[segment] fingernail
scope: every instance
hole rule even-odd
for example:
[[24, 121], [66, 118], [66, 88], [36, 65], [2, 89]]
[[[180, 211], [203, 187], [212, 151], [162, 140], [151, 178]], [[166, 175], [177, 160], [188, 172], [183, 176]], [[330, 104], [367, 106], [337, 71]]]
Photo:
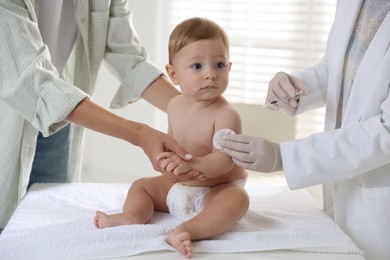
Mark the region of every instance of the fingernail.
[[206, 180], [205, 176], [201, 175], [200, 175], [196, 177], [198, 178], [196, 179], [201, 180]]
[[192, 177], [194, 177], [198, 175], [199, 173], [200, 172], [196, 172], [194, 173], [193, 173]]
[[191, 159], [194, 157], [190, 154], [186, 154], [185, 157], [187, 159]]

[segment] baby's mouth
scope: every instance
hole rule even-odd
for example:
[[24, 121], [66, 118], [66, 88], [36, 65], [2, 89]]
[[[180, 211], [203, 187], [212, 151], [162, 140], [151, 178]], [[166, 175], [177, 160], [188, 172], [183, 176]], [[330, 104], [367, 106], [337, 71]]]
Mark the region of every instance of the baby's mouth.
[[209, 86], [202, 87], [201, 90], [212, 89], [218, 89], [218, 87], [214, 85], [207, 85]]

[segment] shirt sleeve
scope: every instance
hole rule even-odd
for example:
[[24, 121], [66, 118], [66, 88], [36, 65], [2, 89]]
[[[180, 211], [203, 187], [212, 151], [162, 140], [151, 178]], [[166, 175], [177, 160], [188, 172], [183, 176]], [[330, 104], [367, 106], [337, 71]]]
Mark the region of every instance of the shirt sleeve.
[[132, 14], [128, 5], [128, 1], [123, 0], [121, 1], [115, 1], [111, 2], [106, 55], [105, 53], [105, 61], [108, 68], [121, 82], [121, 84], [111, 103], [111, 108], [119, 108], [135, 101], [140, 98], [142, 94], [151, 83], [164, 73], [148, 60], [148, 55], [147, 51], [140, 43], [135, 29], [132, 22]]
[[25, 6], [21, 5], [17, 5], [8, 1], [0, 1], [0, 34], [4, 40], [0, 49], [1, 60], [0, 65], [0, 100], [33, 125], [38, 130], [42, 132], [45, 137], [57, 131], [67, 123], [65, 119], [80, 101], [89, 95], [72, 85], [60, 79], [56, 70], [50, 60], [50, 55], [47, 47], [43, 42], [36, 22]]
[[297, 71], [292, 73], [292, 76], [299, 78], [310, 90], [310, 95], [306, 96], [301, 95], [296, 112], [296, 114], [301, 114], [324, 106], [326, 101], [327, 92], [328, 86], [327, 56], [325, 55], [320, 62], [313, 66], [302, 71]]
[[297, 189], [319, 184], [335, 182], [349, 179], [370, 171], [389, 163], [390, 145], [389, 131], [382, 121], [381, 114], [361, 122], [358, 122], [346, 127], [312, 135], [304, 139], [288, 141], [281, 144], [281, 151], [285, 174], [288, 184], [291, 189]]

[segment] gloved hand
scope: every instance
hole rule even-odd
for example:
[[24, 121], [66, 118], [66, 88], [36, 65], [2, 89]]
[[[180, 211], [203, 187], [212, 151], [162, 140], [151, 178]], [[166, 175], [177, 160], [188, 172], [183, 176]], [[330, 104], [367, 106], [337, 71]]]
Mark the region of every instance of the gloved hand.
[[295, 115], [299, 100], [299, 95], [297, 95], [298, 92], [305, 96], [310, 94], [309, 88], [299, 79], [283, 72], [278, 72], [274, 76], [269, 83], [268, 93], [267, 94], [266, 103], [269, 102], [280, 99], [285, 98], [284, 100], [279, 101], [275, 104], [271, 104], [268, 108], [271, 110], [280, 110], [289, 115]]
[[222, 151], [232, 157], [235, 164], [246, 169], [255, 171], [268, 173], [282, 170], [283, 168], [279, 144], [271, 142], [267, 140], [262, 138], [254, 137], [243, 135], [225, 135], [222, 139], [218, 140], [218, 145], [222, 146]]

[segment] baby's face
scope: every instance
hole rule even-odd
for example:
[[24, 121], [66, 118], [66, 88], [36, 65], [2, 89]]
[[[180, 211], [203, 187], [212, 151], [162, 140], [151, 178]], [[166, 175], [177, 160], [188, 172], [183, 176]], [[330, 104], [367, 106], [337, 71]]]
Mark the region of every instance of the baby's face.
[[211, 40], [202, 40], [194, 42], [182, 48], [174, 57], [172, 61], [175, 72], [174, 76], [176, 81], [174, 83], [179, 84], [183, 95], [188, 96], [197, 100], [206, 100], [213, 99], [221, 95], [226, 89], [228, 85], [229, 75], [231, 64], [229, 61], [229, 54], [223, 43], [220, 39], [213, 39]]

